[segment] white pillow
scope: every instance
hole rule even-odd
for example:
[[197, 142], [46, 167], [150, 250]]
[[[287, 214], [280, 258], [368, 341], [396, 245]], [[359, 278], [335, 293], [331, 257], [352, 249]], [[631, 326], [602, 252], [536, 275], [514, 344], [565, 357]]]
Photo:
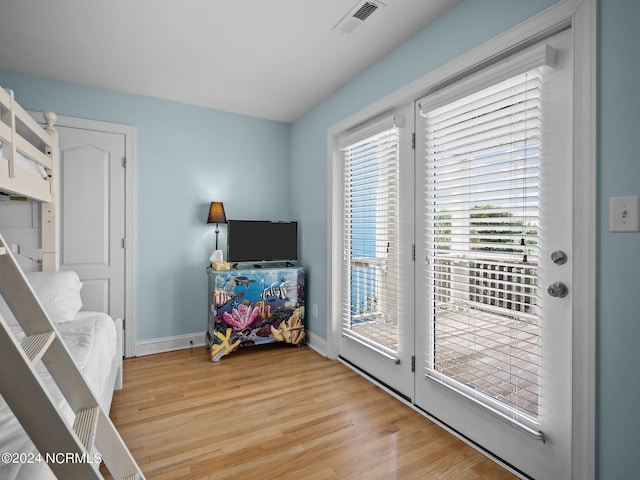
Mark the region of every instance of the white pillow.
[[65, 270], [67, 271], [27, 272], [26, 276], [28, 280], [46, 312], [54, 323], [62, 323], [74, 320], [81, 308], [82, 304], [80, 293], [82, 286], [80, 279], [75, 271]]
[[[71, 321], [75, 318], [82, 306], [80, 294], [82, 284], [76, 272], [72, 271], [58, 271], [56, 272], [29, 272], [25, 274], [37, 297], [52, 321], [57, 324]], [[16, 325], [17, 321], [3, 298], [0, 295], [0, 313], [10, 325]]]

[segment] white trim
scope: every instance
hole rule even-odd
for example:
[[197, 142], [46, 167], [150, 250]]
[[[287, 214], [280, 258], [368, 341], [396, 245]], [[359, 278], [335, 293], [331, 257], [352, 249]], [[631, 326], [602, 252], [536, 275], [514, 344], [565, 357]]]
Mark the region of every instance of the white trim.
[[206, 334], [203, 332], [181, 335], [141, 341], [136, 343], [136, 348], [137, 356], [142, 356], [189, 348], [206, 346]]
[[339, 134], [388, 111], [418, 99], [546, 37], [569, 26], [573, 26], [575, 63], [574, 114], [574, 158], [581, 158], [581, 165], [574, 175], [574, 236], [582, 240], [575, 242], [574, 259], [574, 319], [573, 337], [572, 464], [573, 478], [589, 480], [595, 478], [595, 281], [596, 158], [595, 132], [596, 116], [595, 84], [596, 80], [596, 0], [562, 0], [549, 8], [464, 54], [332, 126], [327, 131], [327, 290], [327, 356], [337, 359], [340, 327], [339, 322], [339, 276], [341, 256], [341, 243], [332, 222], [341, 209], [341, 192], [332, 187], [341, 183], [340, 169], [336, 168], [337, 162]]
[[115, 382], [114, 390], [121, 390], [123, 386], [123, 359], [122, 361], [124, 355], [123, 350], [123, 321], [120, 317], [114, 320], [116, 331], [116, 362], [118, 363]]
[[[206, 336], [206, 332], [194, 333], [141, 341], [137, 342], [136, 346], [137, 356], [144, 356], [171, 351], [198, 347], [207, 346]], [[326, 340], [310, 331], [306, 330], [307, 345], [320, 354], [326, 357], [326, 353], [327, 345]]]
[[574, 284], [573, 305], [573, 354], [572, 377], [573, 381], [572, 424], [572, 474], [575, 479], [595, 479], [595, 474], [596, 362], [595, 332], [596, 326], [596, 261], [596, 225], [597, 211], [596, 170], [596, 0], [584, 0], [575, 13], [573, 23], [574, 47], [574, 161], [581, 159], [579, 168], [574, 164], [574, 237], [581, 240], [574, 242], [573, 280]]
[[307, 345], [314, 350], [323, 356], [327, 357], [327, 341], [323, 338], [313, 333], [308, 330], [306, 330]]
[[[68, 116], [58, 115], [55, 126], [99, 131], [125, 135], [125, 156], [126, 160], [125, 177], [125, 232], [127, 237], [125, 255], [125, 309], [124, 316], [126, 324], [124, 330], [124, 356], [129, 357], [136, 356], [136, 295], [135, 282], [136, 234], [136, 204], [135, 200], [136, 168], [135, 154], [136, 126], [126, 125]], [[28, 111], [34, 118], [41, 118], [42, 114], [38, 112]]]
[[342, 171], [338, 167], [337, 158], [339, 158], [339, 139], [340, 133], [348, 129], [339, 129], [334, 126], [327, 130], [327, 213], [326, 224], [327, 228], [326, 249], [327, 266], [326, 289], [327, 294], [326, 303], [327, 316], [326, 321], [327, 343], [326, 353], [328, 358], [337, 359], [339, 354], [340, 315], [341, 297], [340, 260], [341, 244], [339, 236], [341, 225], [333, 226], [333, 218], [340, 218], [342, 210], [342, 198], [339, 198], [340, 190], [337, 186], [342, 185]]

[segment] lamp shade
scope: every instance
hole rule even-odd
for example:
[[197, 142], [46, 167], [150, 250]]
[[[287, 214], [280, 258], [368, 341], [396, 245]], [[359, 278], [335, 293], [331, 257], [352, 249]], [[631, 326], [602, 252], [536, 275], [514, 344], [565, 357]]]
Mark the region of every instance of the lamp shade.
[[222, 202], [211, 202], [207, 223], [225, 223], [227, 222], [223, 204]]

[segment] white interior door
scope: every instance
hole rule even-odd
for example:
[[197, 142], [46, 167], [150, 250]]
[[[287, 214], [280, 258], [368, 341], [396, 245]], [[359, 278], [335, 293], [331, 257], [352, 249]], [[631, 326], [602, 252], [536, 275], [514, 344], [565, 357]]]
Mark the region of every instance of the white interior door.
[[[571, 31], [563, 31], [524, 53], [417, 101], [416, 232], [416, 355], [415, 404], [528, 476], [538, 479], [571, 478], [572, 241], [572, 64]], [[531, 67], [536, 52], [548, 58], [548, 45], [556, 51], [555, 66]]]
[[60, 201], [61, 217], [61, 243], [60, 268], [77, 271], [83, 284], [82, 293], [83, 309], [108, 312], [113, 318], [125, 318], [125, 187], [125, 136], [121, 134], [77, 128], [58, 126], [60, 145], [61, 197]]

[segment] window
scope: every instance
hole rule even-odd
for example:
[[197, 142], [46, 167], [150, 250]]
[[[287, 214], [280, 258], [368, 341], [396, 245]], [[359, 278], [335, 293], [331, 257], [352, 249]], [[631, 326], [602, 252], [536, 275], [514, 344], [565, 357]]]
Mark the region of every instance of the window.
[[540, 68], [536, 68], [441, 106], [421, 105], [426, 146], [423, 172], [426, 195], [424, 240], [430, 260], [425, 279], [433, 311], [433, 340], [429, 348], [427, 375], [484, 402], [518, 417], [523, 416], [535, 421], [540, 413], [540, 320], [538, 275], [541, 226], [541, 138], [543, 74]]
[[348, 290], [342, 293], [342, 333], [363, 342], [396, 351], [398, 338], [398, 297], [397, 293], [398, 263], [398, 215], [399, 203], [398, 180], [398, 128], [384, 123], [377, 125], [378, 132], [371, 134], [363, 132], [342, 141], [344, 186], [344, 239], [343, 250], [344, 254], [343, 273], [346, 277], [344, 284]]

